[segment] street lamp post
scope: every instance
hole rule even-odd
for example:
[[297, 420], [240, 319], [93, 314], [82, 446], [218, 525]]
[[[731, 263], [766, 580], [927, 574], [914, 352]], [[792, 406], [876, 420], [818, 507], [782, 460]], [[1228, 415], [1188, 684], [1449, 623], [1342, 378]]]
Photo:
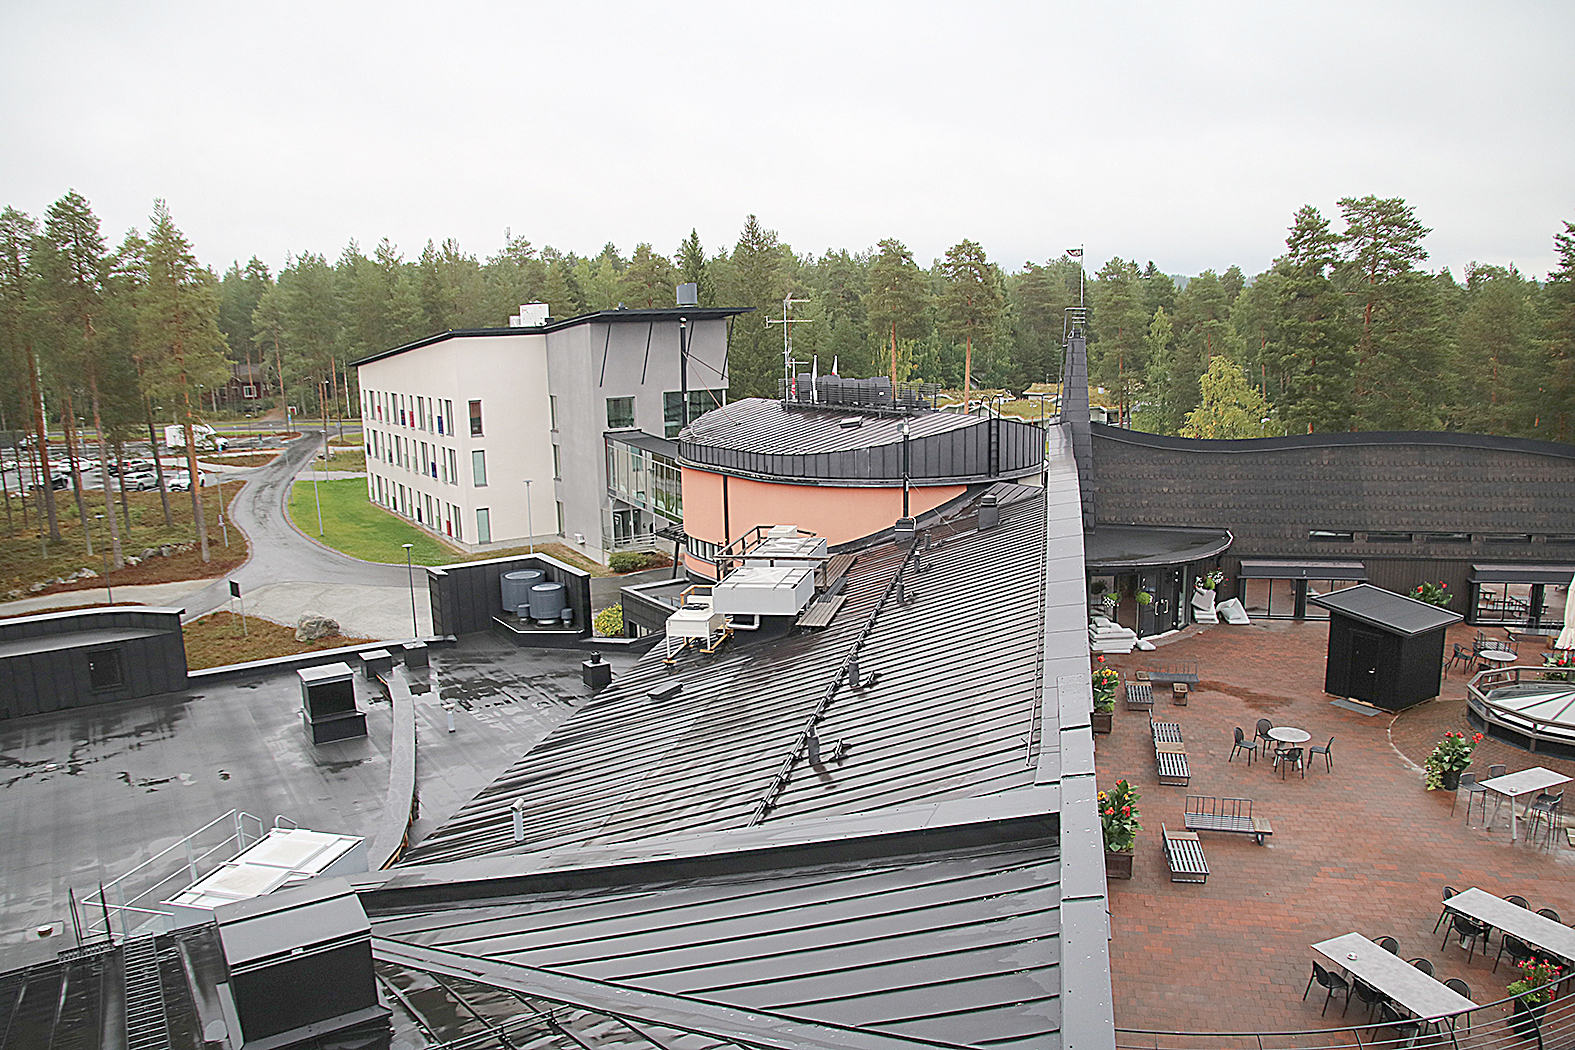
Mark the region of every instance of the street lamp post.
[[[101, 542], [101, 553], [103, 556], [103, 568], [107, 594], [108, 594], [108, 604], [112, 606], [114, 604], [109, 564], [107, 554], [107, 546]], [[101, 514], [95, 514], [95, 518], [102, 523], [105, 515]]]
[[525, 479], [524, 483], [527, 489], [527, 524], [529, 536], [529, 552], [534, 555], [534, 536], [533, 521], [531, 499], [531, 491], [532, 479]]
[[[318, 473], [315, 462], [315, 455], [314, 453], [313, 472], [314, 498], [316, 502], [317, 513], [319, 524], [319, 531], [320, 539], [324, 535], [322, 515], [321, 510], [320, 495], [318, 485]], [[324, 446], [326, 450], [327, 436], [325, 432], [324, 437]]]
[[413, 640], [419, 639], [419, 628], [417, 618], [417, 609], [413, 581], [413, 567], [411, 559], [412, 543], [407, 542], [402, 544], [407, 558], [407, 578], [409, 583], [412, 617], [412, 636]]

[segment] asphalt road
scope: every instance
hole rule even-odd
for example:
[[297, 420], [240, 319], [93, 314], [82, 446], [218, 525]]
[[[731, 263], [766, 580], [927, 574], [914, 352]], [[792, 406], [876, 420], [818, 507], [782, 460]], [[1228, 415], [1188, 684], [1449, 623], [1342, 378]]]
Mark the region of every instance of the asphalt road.
[[[245, 533], [251, 545], [251, 558], [234, 574], [184, 598], [187, 620], [230, 606], [229, 580], [240, 582], [244, 596], [266, 589], [277, 598], [280, 587], [291, 588], [305, 599], [321, 605], [323, 594], [343, 588], [374, 588], [399, 592], [380, 597], [408, 596], [409, 580], [406, 567], [360, 561], [317, 544], [297, 531], [289, 521], [284, 507], [295, 475], [310, 464], [321, 441], [321, 432], [311, 431], [289, 444], [275, 461], [254, 471], [229, 508], [231, 521]], [[425, 605], [424, 582], [417, 576], [418, 604]], [[311, 608], [334, 616], [334, 610]]]

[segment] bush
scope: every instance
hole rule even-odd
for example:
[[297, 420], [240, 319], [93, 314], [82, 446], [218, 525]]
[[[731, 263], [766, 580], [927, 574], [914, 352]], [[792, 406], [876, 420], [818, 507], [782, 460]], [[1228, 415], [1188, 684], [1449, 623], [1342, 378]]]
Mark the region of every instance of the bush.
[[652, 566], [655, 562], [650, 554], [643, 552], [616, 552], [609, 557], [609, 566], [612, 571], [619, 574], [641, 570]]
[[604, 637], [622, 637], [624, 629], [622, 608], [621, 604], [607, 607], [594, 615], [593, 622], [597, 634]]

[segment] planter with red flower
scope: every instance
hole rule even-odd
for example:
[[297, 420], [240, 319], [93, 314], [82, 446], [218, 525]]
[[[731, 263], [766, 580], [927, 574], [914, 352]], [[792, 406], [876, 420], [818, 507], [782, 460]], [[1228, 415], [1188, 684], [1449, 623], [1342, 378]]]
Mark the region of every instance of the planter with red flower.
[[1515, 964], [1519, 977], [1507, 986], [1507, 991], [1516, 997], [1511, 1023], [1519, 1035], [1530, 1037], [1536, 1035], [1548, 1004], [1552, 999], [1555, 985], [1563, 978], [1562, 968], [1552, 962], [1532, 957]]
[[1105, 664], [1105, 658], [1101, 656], [1097, 658], [1098, 664], [1092, 674], [1093, 709], [1091, 716], [1091, 724], [1094, 734], [1108, 734], [1112, 730], [1116, 691], [1119, 684], [1119, 673]]
[[1452, 791], [1458, 789], [1460, 774], [1469, 766], [1475, 746], [1483, 740], [1482, 733], [1467, 734], [1448, 731], [1426, 760], [1426, 779], [1425, 786], [1427, 790], [1441, 789]]
[[1442, 608], [1447, 608], [1452, 600], [1444, 581], [1439, 581], [1435, 584], [1425, 581], [1417, 586], [1412, 595], [1414, 599]]
[[1121, 780], [1109, 791], [1100, 791], [1098, 797], [1105, 852], [1106, 878], [1131, 879], [1132, 867], [1136, 833], [1142, 829], [1136, 804], [1140, 797], [1127, 780]]

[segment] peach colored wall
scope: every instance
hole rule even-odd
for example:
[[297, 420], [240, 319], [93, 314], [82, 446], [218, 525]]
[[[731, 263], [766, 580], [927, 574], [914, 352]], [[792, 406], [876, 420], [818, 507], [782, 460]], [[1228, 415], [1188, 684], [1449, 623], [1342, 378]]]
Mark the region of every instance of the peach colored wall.
[[[824, 537], [833, 546], [890, 528], [902, 512], [902, 485], [874, 487], [818, 486], [763, 482], [735, 477], [727, 478], [727, 530], [722, 519], [722, 476], [693, 468], [682, 469], [685, 531], [697, 538], [721, 544], [740, 535], [757, 525], [790, 524]], [[910, 510], [916, 517], [964, 493], [965, 485], [913, 486], [910, 492]]]

